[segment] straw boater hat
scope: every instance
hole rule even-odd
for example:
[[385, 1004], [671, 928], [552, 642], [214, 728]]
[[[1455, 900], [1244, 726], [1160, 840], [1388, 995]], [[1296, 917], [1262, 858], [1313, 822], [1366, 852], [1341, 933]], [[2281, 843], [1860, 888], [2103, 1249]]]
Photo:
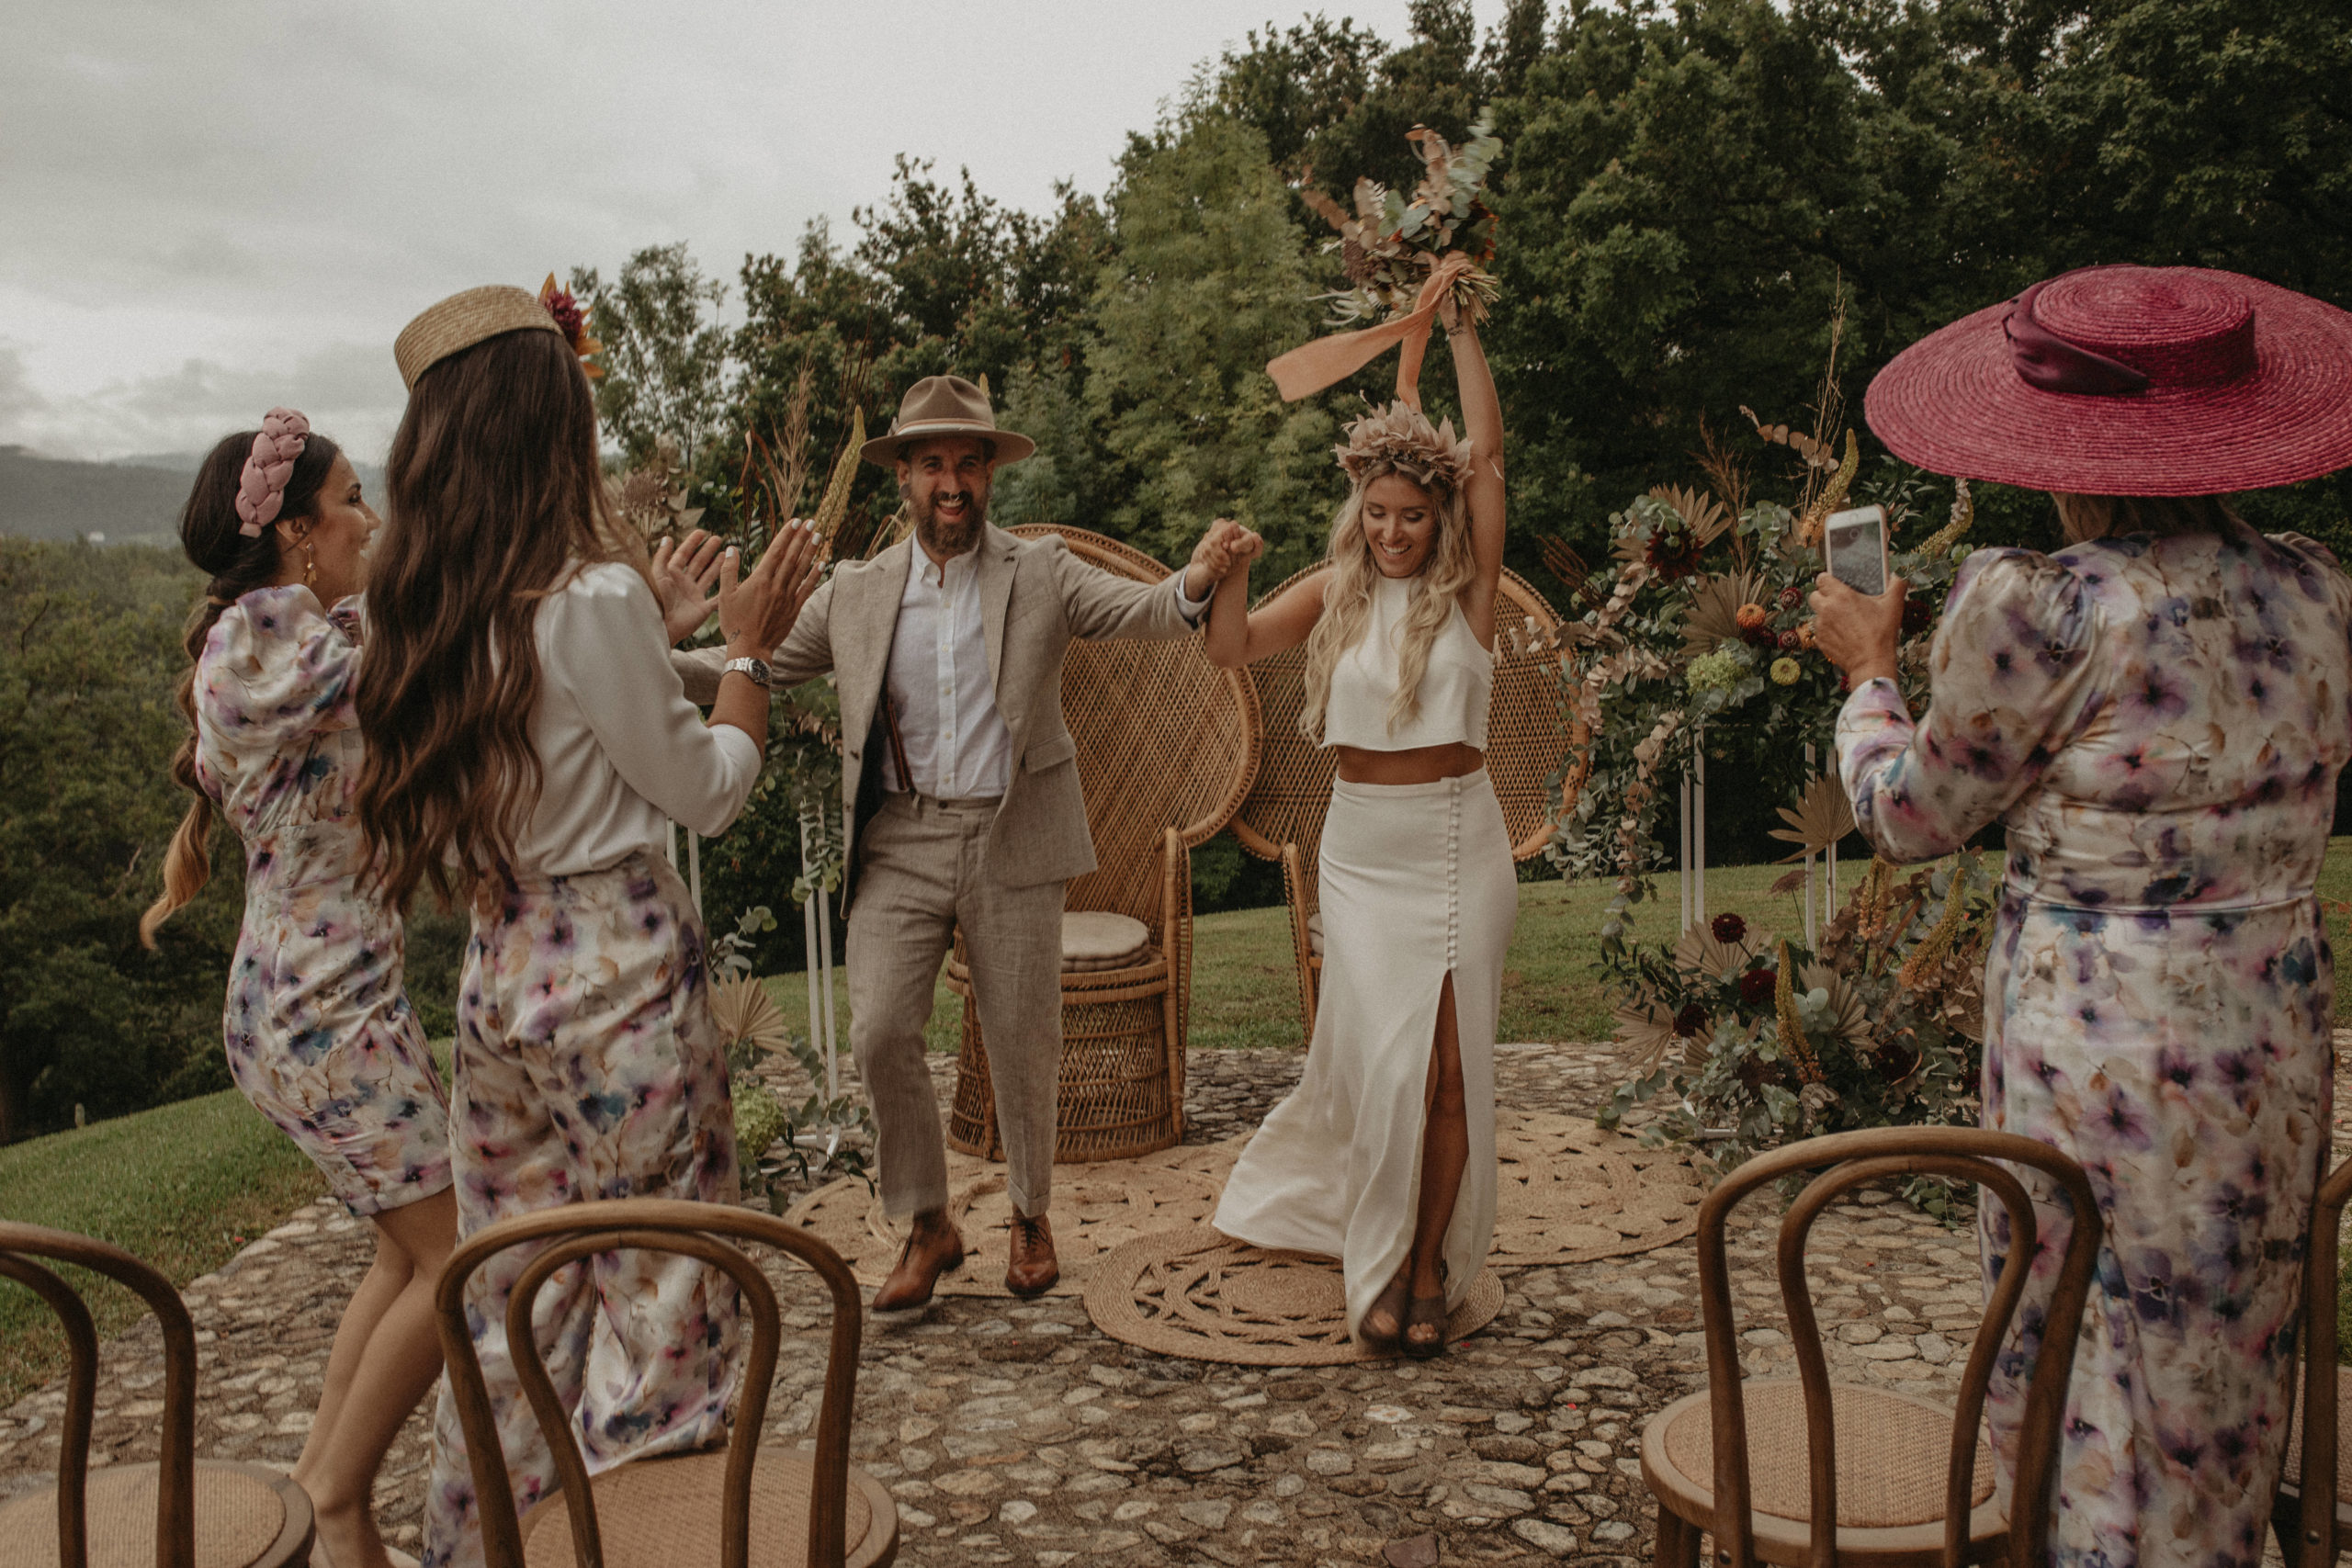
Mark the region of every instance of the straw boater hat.
[[911, 441], [947, 436], [972, 436], [994, 443], [997, 464], [1017, 461], [1035, 452], [1035, 443], [1024, 435], [998, 429], [987, 390], [959, 377], [944, 375], [922, 378], [908, 390], [888, 433], [865, 443], [861, 451], [864, 460], [888, 467], [897, 463], [901, 447]]
[[2070, 272], [1947, 326], [1898, 355], [1869, 385], [1864, 408], [1871, 429], [1902, 459], [1935, 472], [2072, 494], [2156, 496], [2212, 494], [2289, 484], [2352, 466], [2352, 314], [2290, 290], [2222, 270], [2114, 265]]
[[434, 364], [492, 337], [516, 331], [545, 331], [568, 336], [547, 304], [523, 288], [508, 286], [489, 286], [469, 289], [443, 299], [415, 317], [399, 334], [394, 346], [395, 358], [405, 385], [413, 390], [419, 377]]

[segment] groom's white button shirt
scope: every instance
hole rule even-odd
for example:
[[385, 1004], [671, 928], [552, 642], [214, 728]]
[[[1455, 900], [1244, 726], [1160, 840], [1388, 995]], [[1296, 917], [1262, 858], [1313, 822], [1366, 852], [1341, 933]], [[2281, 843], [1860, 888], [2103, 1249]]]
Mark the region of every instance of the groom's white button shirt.
[[[1010, 785], [1013, 761], [1010, 732], [998, 709], [989, 669], [978, 580], [978, 551], [972, 550], [938, 564], [918, 543], [910, 552], [910, 568], [895, 630], [888, 677], [888, 697], [896, 711], [911, 781], [899, 777], [896, 762], [885, 750], [884, 788], [896, 793], [910, 789], [936, 799], [1001, 797]], [[1182, 614], [1195, 622], [1209, 601], [1186, 598], [1181, 571], [1174, 586]]]

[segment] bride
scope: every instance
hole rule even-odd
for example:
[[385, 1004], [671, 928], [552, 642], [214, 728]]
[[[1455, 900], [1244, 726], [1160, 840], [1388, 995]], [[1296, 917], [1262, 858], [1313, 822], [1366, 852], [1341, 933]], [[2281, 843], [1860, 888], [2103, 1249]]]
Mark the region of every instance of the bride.
[[1337, 455], [1351, 486], [1334, 520], [1327, 566], [1254, 613], [1247, 608], [1248, 550], [1212, 604], [1204, 649], [1217, 665], [1233, 668], [1306, 642], [1305, 733], [1337, 751], [1337, 778], [1319, 847], [1320, 906], [1327, 936], [1320, 1005], [1303, 1079], [1245, 1147], [1213, 1222], [1223, 1234], [1258, 1246], [1335, 1256], [1342, 1261], [1350, 1332], [1372, 1350], [1424, 1359], [1443, 1353], [1445, 1318], [1474, 1280], [1491, 1242], [1496, 1205], [1492, 1053], [1505, 953], [1516, 920], [1517, 886], [1508, 834], [1484, 761], [1505, 510], [1498, 397], [1472, 324], [1448, 321], [1467, 440], [1400, 401], [1353, 424]]

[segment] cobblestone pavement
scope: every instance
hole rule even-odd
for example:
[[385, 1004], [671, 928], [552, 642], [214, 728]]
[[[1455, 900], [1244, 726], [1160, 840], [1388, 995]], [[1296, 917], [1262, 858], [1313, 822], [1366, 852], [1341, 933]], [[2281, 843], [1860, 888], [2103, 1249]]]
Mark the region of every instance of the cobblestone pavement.
[[[1078, 1300], [941, 1299], [911, 1323], [867, 1322], [858, 1387], [854, 1456], [899, 1498], [904, 1564], [1349, 1564], [1380, 1561], [1385, 1544], [1433, 1532], [1445, 1562], [1631, 1563], [1651, 1554], [1653, 1508], [1638, 1474], [1638, 1434], [1651, 1413], [1704, 1381], [1693, 1255], [1688, 1241], [1648, 1255], [1510, 1274], [1501, 1316], [1440, 1361], [1267, 1371], [1169, 1359], [1109, 1340], [1091, 1328]], [[369, 1258], [370, 1232], [324, 1201], [306, 1208], [186, 1292], [200, 1339], [199, 1454], [287, 1463], [299, 1452], [336, 1318]], [[1974, 1241], [1881, 1192], [1865, 1192], [1823, 1217], [1810, 1256], [1834, 1376], [1937, 1395], [1955, 1382], [1979, 1316]], [[1303, 1058], [1289, 1051], [1204, 1052], [1191, 1061], [1189, 1141], [1212, 1142], [1254, 1123], [1295, 1082]], [[161, 1380], [160, 1341], [151, 1323], [107, 1346], [93, 1453], [109, 1461], [153, 1458]], [[1509, 1105], [1592, 1111], [1620, 1076], [1612, 1047], [1563, 1044], [1500, 1047], [1498, 1092]], [[796, 1441], [812, 1426], [822, 1370], [824, 1303], [807, 1276], [777, 1267], [788, 1335], [767, 1440]], [[1749, 1371], [1785, 1371], [1792, 1359], [1770, 1270], [1776, 1204], [1751, 1202], [1732, 1240]], [[45, 1481], [53, 1471], [62, 1384], [51, 1384], [0, 1413], [0, 1499]], [[393, 1544], [415, 1546], [426, 1456], [425, 1418], [413, 1417], [388, 1461], [376, 1502]], [[934, 1062], [944, 1096], [954, 1063]]]

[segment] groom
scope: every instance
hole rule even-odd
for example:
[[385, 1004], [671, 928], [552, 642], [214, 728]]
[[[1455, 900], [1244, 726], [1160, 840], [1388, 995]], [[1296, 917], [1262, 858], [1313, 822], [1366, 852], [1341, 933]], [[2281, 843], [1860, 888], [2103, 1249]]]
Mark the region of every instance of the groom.
[[986, 523], [995, 469], [1035, 452], [1034, 441], [997, 427], [986, 391], [957, 377], [920, 380], [906, 395], [889, 433], [863, 447], [864, 459], [895, 468], [914, 534], [867, 561], [843, 561], [809, 601], [771, 664], [747, 672], [778, 687], [834, 671], [841, 703], [847, 829], [847, 965], [854, 1055], [874, 1108], [885, 1212], [914, 1218], [904, 1251], [871, 1304], [876, 1311], [909, 1310], [930, 1301], [937, 1276], [964, 1262], [963, 1241], [947, 1215], [945, 1151], [922, 1039], [942, 961], [960, 926], [985, 1038], [1013, 1212], [1006, 1288], [1019, 1297], [1040, 1295], [1059, 1279], [1047, 1211], [1054, 1150], [1061, 1027], [1061, 925], [1067, 881], [1096, 867], [1071, 739], [1059, 705], [1063, 655], [1072, 638], [1173, 638], [1193, 630], [1242, 532], [1222, 522], [1201, 540], [1186, 570], [1150, 585], [1114, 576], [1076, 559], [1057, 536], [1023, 541]]

